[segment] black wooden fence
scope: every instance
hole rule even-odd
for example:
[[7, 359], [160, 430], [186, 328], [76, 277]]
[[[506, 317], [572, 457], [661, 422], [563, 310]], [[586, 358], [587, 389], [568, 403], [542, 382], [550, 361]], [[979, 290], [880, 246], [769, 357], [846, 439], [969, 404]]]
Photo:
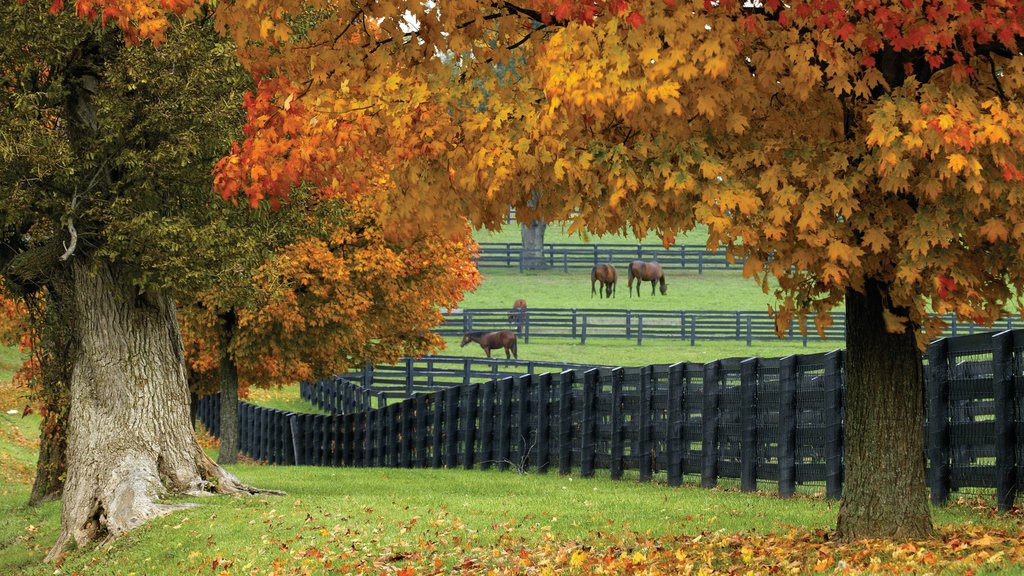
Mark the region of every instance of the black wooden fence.
[[[603, 469], [613, 477], [664, 478], [671, 486], [681, 483], [685, 475], [699, 475], [702, 486], [713, 486], [722, 478], [737, 478], [743, 490], [772, 489], [789, 496], [799, 484], [823, 485], [829, 498], [841, 495], [843, 448], [843, 352], [775, 358], [726, 359], [705, 364], [684, 363], [633, 368], [577, 367], [554, 372], [493, 376], [484, 369], [486, 381], [461, 382], [450, 387], [415, 372], [391, 395], [377, 391], [379, 367], [364, 386], [361, 375], [351, 379], [339, 378], [301, 387], [303, 396], [335, 414], [330, 416], [290, 413], [242, 403], [240, 449], [253, 458], [278, 464], [417, 467], [510, 468], [590, 476]], [[927, 453], [933, 502], [945, 502], [951, 491], [975, 488], [994, 490], [1001, 509], [1012, 507], [1024, 473], [1024, 330], [940, 339], [927, 349]], [[219, 431], [217, 396], [201, 399], [199, 417], [215, 435]], [[523, 363], [494, 362], [508, 370], [524, 370]]]
[[[765, 311], [681, 311], [573, 308], [530, 308], [525, 310], [495, 309], [456, 309], [445, 312], [445, 323], [433, 330], [442, 336], [453, 337], [472, 331], [513, 330], [527, 343], [531, 337], [554, 338], [570, 338], [584, 344], [590, 339], [629, 339], [641, 345], [645, 339], [672, 339], [686, 341], [692, 346], [699, 342], [720, 340], [743, 341], [749, 346], [756, 341], [776, 341], [775, 322]], [[959, 322], [953, 314], [944, 318], [949, 326], [947, 332], [952, 336], [970, 334], [987, 329], [968, 322]], [[833, 315], [833, 325], [825, 329], [826, 339], [836, 341], [845, 341], [845, 313], [836, 311]], [[786, 339], [799, 339], [805, 345], [819, 336], [811, 327], [808, 336], [802, 336], [794, 322], [787, 331]], [[999, 321], [1000, 326], [1009, 329], [1024, 327], [1019, 319], [1008, 317]]]
[[[724, 248], [711, 253], [702, 245], [677, 245], [665, 248], [660, 245], [618, 245], [544, 244], [539, 258], [550, 267], [568, 272], [572, 270], [588, 270], [600, 263], [611, 263], [619, 269], [620, 281], [625, 284], [628, 263], [634, 260], [656, 260], [666, 268], [702, 273], [706, 270], [741, 270], [745, 262], [740, 260], [730, 263], [726, 257]], [[482, 268], [489, 267], [523, 268], [523, 248], [521, 243], [505, 243], [483, 242], [478, 245], [477, 265]]]

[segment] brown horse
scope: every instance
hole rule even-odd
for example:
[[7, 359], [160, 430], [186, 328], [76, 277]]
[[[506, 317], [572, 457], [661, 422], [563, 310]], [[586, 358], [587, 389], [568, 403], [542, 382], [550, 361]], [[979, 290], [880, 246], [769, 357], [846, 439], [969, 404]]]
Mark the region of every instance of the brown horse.
[[[598, 264], [592, 268], [591, 276], [592, 284], [592, 298], [595, 293], [599, 293], [601, 297], [613, 297], [617, 281], [617, 273], [615, 268], [610, 264]], [[595, 290], [595, 283], [599, 282], [603, 289]]]
[[470, 342], [476, 342], [482, 347], [486, 354], [487, 358], [491, 358], [491, 349], [503, 348], [506, 354], [506, 358], [514, 357], [518, 360], [517, 353], [516, 335], [512, 332], [508, 331], [494, 331], [492, 332], [473, 332], [465, 333], [461, 344], [462, 348]]
[[511, 311], [508, 313], [508, 322], [511, 324], [520, 323], [525, 319], [527, 306], [527, 302], [522, 298], [515, 300]]
[[634, 278], [637, 280], [637, 296], [640, 297], [640, 285], [645, 281], [650, 281], [652, 285], [652, 297], [654, 294], [655, 286], [655, 282], [660, 283], [660, 291], [663, 296], [667, 293], [667, 286], [662, 266], [657, 262], [632, 261], [629, 267], [628, 282], [628, 286], [631, 297]]

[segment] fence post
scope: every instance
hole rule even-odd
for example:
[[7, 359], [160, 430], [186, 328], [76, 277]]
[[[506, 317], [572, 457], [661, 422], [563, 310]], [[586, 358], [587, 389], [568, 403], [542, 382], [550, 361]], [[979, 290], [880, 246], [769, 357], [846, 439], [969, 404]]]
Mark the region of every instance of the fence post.
[[499, 381], [499, 394], [498, 415], [497, 420], [499, 425], [497, 433], [498, 437], [498, 451], [497, 458], [499, 470], [503, 471], [507, 469], [509, 464], [511, 448], [510, 442], [511, 430], [511, 410], [512, 388], [513, 380], [510, 376]]
[[572, 388], [575, 372], [566, 370], [560, 374], [559, 407], [559, 430], [558, 435], [559, 467], [559, 474], [566, 475], [571, 473], [572, 437], [572, 401], [573, 397]]
[[668, 420], [667, 427], [666, 449], [667, 457], [667, 482], [669, 486], [678, 486], [682, 484], [682, 446], [684, 439], [683, 413], [682, 409], [685, 386], [684, 377], [685, 363], [677, 363], [669, 366], [669, 378], [667, 394], [668, 402], [667, 416]]
[[996, 489], [997, 502], [1000, 512], [1012, 509], [1017, 493], [1017, 474], [1015, 404], [1016, 396], [1013, 369], [1013, 332], [1005, 331], [994, 335], [992, 339], [993, 361], [993, 377], [995, 408]]
[[445, 447], [444, 451], [445, 457], [444, 462], [445, 467], [449, 469], [453, 469], [457, 466], [458, 454], [458, 408], [462, 387], [447, 388], [445, 408]]
[[931, 502], [936, 505], [946, 504], [951, 487], [950, 448], [949, 397], [948, 344], [947, 339], [943, 338], [931, 343], [926, 352], [928, 360], [926, 384], [929, 411], [928, 418], [928, 455], [930, 462], [930, 474]]
[[779, 376], [780, 384], [779, 429], [778, 483], [779, 495], [783, 497], [788, 497], [795, 494], [796, 484], [796, 464], [795, 460], [797, 423], [796, 416], [796, 374], [797, 356], [789, 356], [781, 359]]
[[361, 376], [361, 382], [364, 388], [372, 388], [373, 382], [374, 371], [372, 363], [366, 361], [363, 372]]
[[299, 443], [300, 432], [298, 418], [298, 414], [289, 414], [289, 423], [292, 435], [293, 451], [295, 456], [294, 465], [301, 465], [305, 464], [300, 455], [301, 453]]
[[643, 322], [644, 318], [642, 314], [637, 317], [637, 346], [642, 345], [643, 337]]
[[588, 319], [587, 315], [583, 315], [582, 319], [581, 338], [581, 345], [585, 345], [587, 336], [587, 319]]
[[631, 309], [627, 309], [625, 318], [626, 322], [626, 338], [629, 339], [632, 337], [631, 323], [632, 317], [632, 313]]
[[576, 340], [577, 334], [577, 322], [578, 312], [576, 308], [572, 308], [572, 338]]
[[412, 468], [413, 439], [413, 421], [415, 404], [416, 400], [410, 395], [401, 403], [401, 440], [400, 467], [405, 468]]
[[378, 403], [377, 418], [375, 424], [377, 445], [376, 449], [377, 467], [387, 467], [387, 448], [386, 425], [385, 421], [387, 416], [387, 398], [384, 392], [378, 392]]
[[425, 468], [427, 465], [426, 453], [427, 437], [427, 408], [426, 395], [422, 393], [415, 393], [416, 407], [415, 451], [416, 459], [415, 466], [419, 468]]
[[387, 408], [388, 416], [388, 441], [389, 445], [388, 466], [395, 468], [400, 467], [401, 447], [403, 443], [401, 436], [401, 425], [402, 403], [394, 403]]
[[525, 471], [529, 464], [529, 454], [533, 446], [530, 441], [530, 418], [529, 403], [532, 386], [532, 375], [526, 374], [519, 377], [516, 382], [518, 395], [516, 416], [517, 420], [517, 429], [519, 434], [518, 443], [518, 466], [520, 471]]
[[703, 384], [703, 406], [702, 425], [703, 429], [702, 446], [702, 470], [701, 485], [705, 488], [711, 488], [717, 485], [718, 443], [719, 402], [720, 388], [720, 361], [715, 361], [704, 365]]
[[752, 344], [752, 331], [751, 327], [752, 323], [752, 319], [748, 316], [746, 319], [746, 343], [749, 348]]
[[585, 478], [594, 476], [594, 469], [596, 457], [596, 431], [597, 421], [596, 417], [597, 393], [599, 381], [599, 374], [597, 369], [591, 369], [584, 374], [583, 400], [583, 415], [581, 453], [580, 476]]
[[494, 405], [495, 383], [494, 379], [483, 384], [482, 405], [480, 424], [480, 451], [479, 458], [481, 470], [486, 470], [490, 468], [492, 462], [494, 418]]
[[378, 409], [368, 409], [366, 412], [364, 436], [365, 449], [362, 466], [367, 467], [374, 467], [376, 463], [374, 456], [374, 450], [376, 445], [375, 424], [378, 413]]
[[442, 453], [443, 449], [442, 445], [443, 433], [443, 414], [446, 395], [448, 389], [441, 389], [433, 394], [433, 408], [431, 438], [431, 467], [436, 469], [442, 467]]
[[653, 426], [652, 413], [653, 391], [653, 377], [654, 367], [649, 365], [640, 369], [639, 405], [637, 425], [639, 436], [638, 442], [639, 474], [639, 481], [651, 481], [653, 474]]
[[537, 385], [537, 399], [536, 403], [537, 419], [536, 429], [537, 447], [536, 467], [538, 473], [547, 473], [550, 462], [550, 406], [551, 402], [550, 395], [552, 376], [549, 372], [538, 376]]
[[695, 347], [696, 335], [696, 317], [691, 315], [689, 319], [690, 329], [690, 345]]
[[468, 385], [471, 383], [472, 365], [472, 359], [467, 357], [463, 361], [463, 385]]
[[478, 412], [479, 396], [480, 385], [476, 384], [466, 388], [466, 397], [464, 398], [463, 409], [465, 416], [463, 431], [464, 439], [463, 462], [463, 468], [470, 471], [474, 465], [474, 461], [476, 445], [477, 416]]
[[611, 458], [609, 466], [610, 470], [610, 479], [615, 480], [621, 480], [623, 473], [624, 445], [623, 433], [624, 429], [624, 408], [623, 389], [624, 371], [622, 367], [611, 370], [611, 433], [610, 444]]
[[742, 428], [741, 445], [741, 491], [755, 491], [757, 486], [757, 382], [758, 358], [750, 358], [741, 362], [741, 381], [740, 385], [741, 405], [741, 424]]
[[825, 429], [826, 479], [826, 498], [837, 500], [842, 497], [843, 475], [843, 444], [844, 440], [843, 423], [843, 364], [844, 360], [842, 351], [837, 350], [825, 354], [824, 377], [825, 412], [824, 419]]
[[412, 396], [414, 381], [414, 360], [411, 358], [406, 358], [405, 365], [406, 370], [405, 379], [405, 397], [408, 398]]

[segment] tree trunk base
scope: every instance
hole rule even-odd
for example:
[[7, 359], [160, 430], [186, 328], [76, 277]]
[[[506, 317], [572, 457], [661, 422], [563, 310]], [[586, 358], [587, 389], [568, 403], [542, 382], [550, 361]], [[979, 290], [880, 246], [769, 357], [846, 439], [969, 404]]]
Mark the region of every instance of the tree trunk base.
[[841, 542], [870, 538], [897, 540], [923, 540], [934, 536], [925, 480], [923, 367], [912, 328], [903, 333], [889, 333], [883, 318], [887, 297], [885, 284], [868, 279], [864, 294], [847, 290], [847, 353], [844, 484], [835, 537]]
[[61, 532], [45, 560], [50, 561], [60, 558], [70, 541], [82, 546], [95, 539], [113, 539], [149, 521], [184, 507], [159, 503], [167, 495], [244, 494], [281, 494], [249, 487], [212, 461], [197, 443], [191, 424], [184, 358], [173, 302], [163, 293], [138, 294], [132, 283], [108, 263], [74, 264], [75, 305], [74, 310], [75, 347], [70, 389], [66, 479], [62, 500]]

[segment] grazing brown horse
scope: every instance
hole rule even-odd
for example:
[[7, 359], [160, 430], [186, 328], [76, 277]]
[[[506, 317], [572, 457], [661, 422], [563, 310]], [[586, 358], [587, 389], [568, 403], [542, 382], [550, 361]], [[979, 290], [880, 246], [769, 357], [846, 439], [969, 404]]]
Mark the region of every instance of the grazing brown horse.
[[[592, 268], [591, 276], [592, 284], [592, 298], [595, 293], [599, 293], [601, 297], [613, 297], [617, 281], [617, 273], [615, 268], [610, 264], [598, 264]], [[603, 289], [595, 290], [595, 282], [599, 282]]]
[[512, 308], [508, 315], [508, 322], [511, 324], [520, 323], [525, 319], [527, 306], [525, 299], [516, 299]]
[[482, 347], [486, 354], [487, 358], [491, 358], [491, 349], [503, 348], [506, 354], [506, 358], [514, 357], [518, 360], [517, 353], [516, 336], [513, 332], [507, 331], [494, 331], [492, 332], [473, 332], [465, 333], [461, 344], [462, 348], [470, 342], [476, 342]]
[[663, 296], [667, 293], [667, 286], [662, 267], [658, 262], [638, 261], [632, 261], [629, 267], [628, 282], [628, 286], [631, 297], [634, 278], [637, 280], [637, 296], [640, 297], [640, 285], [645, 281], [650, 281], [652, 285], [652, 297], [654, 294], [655, 282], [660, 283], [660, 291]]

